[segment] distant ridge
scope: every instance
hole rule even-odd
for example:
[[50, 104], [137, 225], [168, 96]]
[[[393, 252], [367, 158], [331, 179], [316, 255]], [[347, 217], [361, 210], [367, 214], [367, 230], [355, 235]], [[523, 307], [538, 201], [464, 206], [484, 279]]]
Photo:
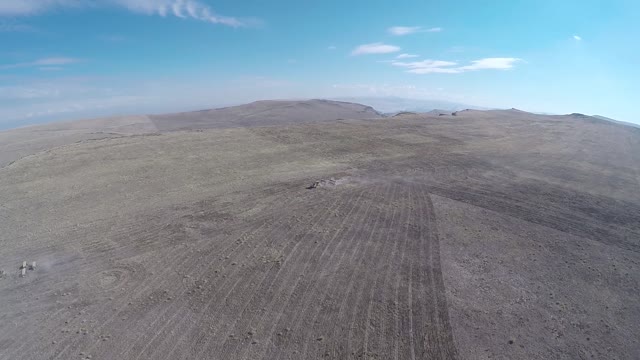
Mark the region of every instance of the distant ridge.
[[[128, 136], [139, 136], [174, 131], [180, 131], [282, 125], [291, 125], [340, 120], [373, 120], [385, 118], [384, 114], [370, 106], [341, 100], [331, 100], [314, 99], [310, 100], [265, 100], [237, 106], [178, 113], [151, 115], [123, 116], [42, 124], [0, 131], [0, 168], [4, 167], [20, 158], [53, 148], [79, 142]], [[463, 107], [453, 111], [446, 108], [435, 108], [423, 111], [402, 111], [387, 113], [387, 115], [396, 118], [423, 116], [432, 118], [441, 117], [445, 118], [452, 117], [471, 119], [481, 119], [517, 117], [534, 121], [541, 119], [578, 119], [585, 122], [613, 124], [640, 129], [639, 125], [612, 119], [598, 115], [590, 116], [576, 113], [568, 115], [535, 114], [516, 109], [486, 110]]]
[[414, 99], [389, 96], [390, 97], [380, 97], [372, 96], [370, 97], [346, 97], [334, 98], [335, 100], [346, 101], [368, 105], [373, 107], [379, 111], [390, 114], [395, 114], [403, 112], [426, 113], [435, 110], [441, 111], [449, 114], [453, 112], [465, 109], [488, 110], [488, 108], [479, 107], [467, 104], [441, 100], [436, 100]]
[[370, 119], [383, 118], [382, 114], [370, 106], [341, 101], [313, 99], [311, 100], [270, 100], [258, 101], [248, 104], [222, 108], [170, 114], [150, 115], [151, 119], [159, 131], [167, 131], [235, 127], [245, 127], [296, 124], [343, 119]]

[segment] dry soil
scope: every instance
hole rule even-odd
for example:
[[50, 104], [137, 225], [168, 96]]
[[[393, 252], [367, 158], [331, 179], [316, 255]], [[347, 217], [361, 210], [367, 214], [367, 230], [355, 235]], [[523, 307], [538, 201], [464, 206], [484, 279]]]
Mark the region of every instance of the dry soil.
[[[258, 114], [249, 123], [228, 121], [221, 125], [215, 116], [192, 115], [194, 123], [172, 116], [135, 118], [115, 132], [65, 125], [65, 140], [47, 133], [44, 143], [20, 145], [10, 133], [1, 140], [15, 152], [0, 170], [0, 268], [5, 272], [0, 281], [0, 359], [639, 359], [640, 319], [640, 130], [583, 116], [545, 116], [509, 111], [465, 111], [450, 115], [406, 115], [382, 119], [373, 112], [369, 119], [261, 123]], [[19, 277], [22, 261], [37, 261], [37, 268]], [[87, 137], [96, 131], [110, 136]]]

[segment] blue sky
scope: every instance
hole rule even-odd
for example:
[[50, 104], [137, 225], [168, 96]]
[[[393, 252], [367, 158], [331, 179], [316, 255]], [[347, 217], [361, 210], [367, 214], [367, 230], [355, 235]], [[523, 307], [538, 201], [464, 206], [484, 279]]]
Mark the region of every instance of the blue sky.
[[518, 108], [536, 112], [598, 114], [640, 124], [636, 103], [640, 97], [640, 24], [640, 2], [634, 0], [604, 1], [575, 0], [501, 1], [481, 2], [474, 0], [457, 1], [295, 0], [273, 1], [155, 0], [0, 0], [0, 129], [40, 122], [122, 114], [188, 110], [235, 104], [259, 99], [361, 96], [396, 96], [409, 98], [446, 100], [487, 107]]

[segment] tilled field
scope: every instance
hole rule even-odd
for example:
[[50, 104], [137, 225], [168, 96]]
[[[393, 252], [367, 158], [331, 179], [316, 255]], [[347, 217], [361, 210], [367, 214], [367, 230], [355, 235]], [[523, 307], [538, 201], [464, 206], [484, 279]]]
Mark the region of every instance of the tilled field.
[[[185, 131], [102, 139], [57, 147], [24, 158], [0, 169], [0, 243], [0, 268], [6, 272], [0, 280], [0, 359], [464, 359], [637, 358], [640, 354], [637, 332], [640, 321], [639, 291], [640, 185], [639, 170], [640, 134], [632, 128], [571, 117], [546, 117], [511, 111], [471, 112], [450, 116], [410, 116], [379, 120], [350, 120], [318, 124]], [[37, 268], [19, 277], [21, 261], [37, 261]]]

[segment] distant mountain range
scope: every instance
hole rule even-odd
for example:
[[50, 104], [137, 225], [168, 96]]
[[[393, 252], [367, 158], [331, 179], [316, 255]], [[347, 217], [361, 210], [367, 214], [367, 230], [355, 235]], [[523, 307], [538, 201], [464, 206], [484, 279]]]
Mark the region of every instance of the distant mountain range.
[[441, 100], [432, 100], [414, 99], [395, 97], [341, 97], [332, 99], [335, 100], [344, 101], [362, 104], [370, 106], [383, 113], [388, 114], [394, 114], [404, 112], [411, 112], [422, 113], [429, 112], [433, 110], [452, 112], [467, 109], [488, 110], [489, 108], [460, 103]]

